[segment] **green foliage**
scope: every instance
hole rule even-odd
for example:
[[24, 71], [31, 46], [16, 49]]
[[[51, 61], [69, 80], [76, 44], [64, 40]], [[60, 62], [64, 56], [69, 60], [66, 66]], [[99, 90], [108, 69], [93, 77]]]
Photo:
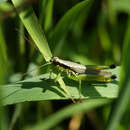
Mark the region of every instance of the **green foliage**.
[[34, 126], [25, 128], [25, 130], [37, 130], [37, 129], [41, 130], [45, 129], [47, 130], [53, 127], [62, 120], [68, 117], [73, 115], [74, 114], [82, 112], [86, 112], [92, 109], [93, 108], [95, 108], [108, 103], [111, 101], [107, 99], [90, 99], [92, 100], [88, 100], [82, 103], [79, 103], [71, 105], [59, 111], [46, 119], [38, 124]]
[[[33, 78], [22, 81], [20, 81], [15, 84], [13, 84], [13, 83], [9, 85], [1, 86], [2, 90], [3, 90], [3, 94], [1, 99], [3, 103], [3, 105], [7, 105], [11, 104], [18, 103], [26, 101], [30, 101], [47, 100], [55, 100], [66, 99], [70, 98], [68, 96], [64, 94], [64, 91], [60, 89], [60, 88], [56, 82], [54, 82], [54, 78], [53, 76], [51, 80], [49, 72], [48, 74], [44, 74]], [[87, 82], [83, 82], [82, 85], [81, 95], [82, 99], [102, 98], [116, 98], [118, 94], [118, 81], [114, 81], [116, 82], [108, 83], [92, 83], [88, 84]], [[65, 81], [67, 82], [65, 82], [69, 91], [73, 97], [73, 98], [77, 99], [79, 98], [78, 91], [78, 82], [75, 82], [70, 80], [66, 78]], [[118, 75], [119, 73], [119, 68], [117, 68], [113, 73]]]
[[[27, 30], [37, 46], [42, 54], [46, 60], [47, 61], [49, 61], [52, 56], [52, 55], [48, 46], [48, 44], [45, 37], [43, 33], [40, 25], [39, 24], [35, 14], [34, 13], [32, 8], [30, 7], [26, 9], [21, 11], [19, 14], [20, 17]], [[12, 1], [16, 7], [19, 6], [21, 5], [19, 4], [23, 4], [23, 1], [21, 0], [22, 1], [18, 0], [20, 1], [14, 0], [12, 0]]]
[[121, 75], [120, 88], [121, 86], [120, 90], [120, 94], [118, 100], [117, 98], [117, 102], [115, 99], [115, 104], [113, 104], [113, 109], [112, 109], [110, 117], [108, 121], [108, 126], [107, 124], [106, 130], [111, 130], [116, 129], [117, 125], [118, 125], [121, 118], [125, 111], [127, 105], [128, 105], [130, 97], [129, 90], [130, 92], [130, 81], [129, 76], [130, 78], [130, 72], [129, 68], [130, 64], [130, 56], [128, 55], [130, 47], [130, 37], [129, 39], [130, 33], [130, 19], [128, 19], [128, 23], [127, 27], [126, 34], [124, 42], [123, 58]]
[[0, 0], [0, 4], [4, 3], [4, 2], [8, 0]]
[[[68, 0], [57, 1], [51, 0], [41, 0], [37, 1], [29, 0], [12, 0], [12, 2], [3, 2], [3, 0], [0, 3], [0, 85], [0, 129], [4, 130], [9, 128], [10, 130], [21, 129], [66, 129], [74, 129], [71, 125], [75, 119], [75, 115], [80, 112], [83, 116], [87, 112], [87, 119], [85, 115], [75, 123], [73, 127], [79, 125], [79, 129], [92, 129], [96, 130], [103, 128], [109, 130], [116, 129], [130, 129], [129, 120], [129, 97], [130, 80], [129, 63], [130, 56], [129, 52], [130, 48], [129, 40], [130, 30], [130, 21], [128, 18], [130, 13], [129, 0], [116, 0], [100, 1], [86, 0], [82, 1]], [[58, 82], [55, 82], [56, 73], [52, 73], [50, 78], [51, 65], [49, 65], [40, 69], [38, 66], [48, 62], [52, 56], [57, 56], [64, 59], [71, 60], [87, 65], [109, 65], [111, 64], [122, 65], [112, 70], [108, 69], [108, 71], [112, 71], [112, 74], [116, 74], [117, 79], [109, 83], [94, 83], [82, 82], [81, 95], [83, 102], [66, 106], [72, 102], [69, 97], [72, 97], [78, 102], [79, 96], [78, 87], [79, 85], [77, 81], [74, 81], [63, 75], [58, 78]], [[109, 106], [101, 107], [98, 109], [94, 109], [105, 104], [109, 104]], [[28, 75], [21, 76], [23, 72], [28, 72]], [[30, 72], [30, 70], [34, 70], [35, 67], [37, 70]], [[109, 103], [113, 100], [115, 101], [111, 104]], [[106, 118], [109, 121], [105, 122]]]

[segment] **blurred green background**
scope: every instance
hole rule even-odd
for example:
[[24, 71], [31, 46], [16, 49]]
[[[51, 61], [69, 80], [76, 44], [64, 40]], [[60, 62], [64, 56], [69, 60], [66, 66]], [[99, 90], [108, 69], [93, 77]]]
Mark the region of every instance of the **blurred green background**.
[[[130, 53], [125, 53], [126, 49], [123, 50], [125, 41], [129, 41], [129, 33], [130, 23], [129, 25], [130, 4], [129, 0], [96, 0], [98, 1], [90, 0], [85, 1], [77, 0], [37, 0], [39, 1], [29, 0], [15, 8], [19, 13], [22, 9], [26, 9], [32, 6], [34, 11], [43, 30], [53, 55], [65, 59], [77, 62], [86, 65], [108, 65], [113, 64], [119, 65], [124, 64], [124, 68], [129, 65], [125, 61], [123, 62], [122, 58], [124, 55], [128, 57], [126, 60], [128, 61]], [[12, 130], [31, 129], [33, 128], [38, 130], [42, 129], [65, 130], [101, 130], [106, 126], [107, 119], [110, 114], [112, 104], [108, 104], [103, 106], [99, 103], [101, 107], [94, 109], [94, 107], [90, 108], [88, 112], [84, 111], [74, 112], [68, 116], [60, 119], [53, 115], [58, 112], [62, 115], [67, 108], [64, 108], [73, 103], [69, 100], [55, 100], [53, 101], [47, 101], [27, 102], [6, 106], [0, 108], [0, 120], [1, 130], [11, 129]], [[28, 77], [33, 75], [34, 76], [41, 74], [48, 71], [43, 68], [38, 70], [38, 66], [40, 66], [46, 62], [32, 40], [16, 12], [12, 3], [10, 2], [1, 2], [0, 5], [0, 84], [9, 84], [23, 79], [21, 73], [29, 72], [32, 68], [36, 68], [37, 70], [32, 73], [28, 73]], [[121, 130], [126, 130], [130, 129], [129, 120], [129, 105], [127, 100], [126, 102], [126, 106], [124, 106], [125, 112], [121, 120], [116, 129]], [[48, 128], [44, 127], [39, 123], [43, 122], [48, 122]], [[58, 124], [49, 125], [55, 120], [59, 120]], [[2, 95], [3, 91], [1, 89], [0, 94]], [[130, 99], [128, 95], [126, 99]], [[1, 99], [0, 104], [2, 104]], [[122, 110], [122, 115], [124, 111]], [[129, 77], [128, 73], [127, 77]]]

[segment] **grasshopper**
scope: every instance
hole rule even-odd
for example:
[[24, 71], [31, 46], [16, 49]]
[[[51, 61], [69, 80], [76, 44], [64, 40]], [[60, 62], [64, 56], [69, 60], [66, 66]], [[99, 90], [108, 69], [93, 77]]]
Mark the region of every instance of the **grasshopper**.
[[[114, 79], [116, 79], [116, 75], [112, 75], [112, 73], [105, 70], [106, 69], [114, 69], [116, 66], [115, 65], [105, 66], [90, 65], [86, 66], [81, 64], [76, 63], [71, 61], [63, 60], [57, 57], [52, 57], [51, 62], [53, 63], [51, 64], [57, 65], [65, 69], [67, 72], [69, 76], [67, 76], [75, 80], [81, 79], [80, 80], [90, 81], [93, 82], [91, 81], [102, 82], [110, 82]], [[71, 76], [70, 74], [71, 72]]]
[[84, 66], [86, 65], [79, 64], [71, 61], [63, 60], [57, 57], [52, 57], [50, 61], [50, 63], [51, 63], [61, 68], [61, 70], [66, 72], [68, 76], [68, 78], [78, 81], [79, 81], [79, 98], [80, 98], [81, 82], [83, 80], [89, 82], [96, 82], [105, 83], [112, 82], [115, 78], [116, 80], [116, 75], [114, 75], [110, 72], [104, 69], [113, 69], [117, 67], [114, 64], [109, 66], [104, 66], [90, 65]]

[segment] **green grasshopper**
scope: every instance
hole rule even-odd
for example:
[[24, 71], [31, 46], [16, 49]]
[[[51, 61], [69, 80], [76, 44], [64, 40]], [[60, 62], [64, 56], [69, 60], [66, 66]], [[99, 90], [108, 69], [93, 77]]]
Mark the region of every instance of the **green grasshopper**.
[[104, 83], [110, 82], [117, 77], [115, 76], [117, 75], [112, 75], [112, 73], [105, 70], [106, 69], [114, 69], [116, 66], [115, 65], [105, 66], [89, 65], [87, 66], [70, 61], [64, 60], [63, 60], [57, 57], [52, 57], [51, 62], [53, 64], [63, 68], [68, 73], [68, 77], [74, 80], [82, 80], [89, 81], [94, 82], [92, 81], [101, 82], [106, 82]]
[[80, 97], [81, 82], [82, 80], [93, 83], [94, 82], [106, 83], [111, 82], [115, 79], [116, 79], [116, 75], [114, 75], [110, 72], [104, 69], [113, 69], [117, 66], [114, 65], [106, 66], [88, 65], [87, 66], [80, 64], [76, 63], [71, 61], [63, 60], [57, 57], [52, 57], [50, 61], [50, 63], [51, 63], [56, 66], [61, 70], [61, 72], [63, 71], [67, 73], [68, 78], [72, 79], [73, 80], [79, 81], [79, 99]]

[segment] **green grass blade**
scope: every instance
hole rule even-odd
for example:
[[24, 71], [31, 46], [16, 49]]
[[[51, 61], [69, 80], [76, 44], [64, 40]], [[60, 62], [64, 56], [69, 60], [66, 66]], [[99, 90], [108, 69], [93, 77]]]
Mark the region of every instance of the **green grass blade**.
[[47, 31], [51, 28], [52, 24], [52, 18], [53, 4], [53, 0], [48, 0], [48, 3], [46, 9], [45, 22], [44, 27], [45, 31]]
[[[3, 104], [2, 100], [0, 100], [0, 130], [8, 130], [8, 123], [7, 116], [6, 112], [7, 112], [5, 108], [5, 107], [2, 106]], [[0, 99], [1, 99], [3, 94], [2, 87], [0, 87]]]
[[119, 98], [114, 102], [113, 107], [111, 111], [109, 119], [106, 127], [105, 130], [116, 130], [117, 127], [119, 123], [122, 116], [123, 115], [130, 98], [130, 93], [129, 95], [130, 89], [130, 68], [129, 70], [130, 62], [130, 53], [129, 55], [130, 45], [130, 19], [129, 17], [127, 29], [124, 42], [123, 59], [122, 65], [121, 78], [120, 86], [121, 88], [119, 96]]
[[53, 22], [52, 18], [53, 10], [53, 5], [54, 1], [52, 0], [43, 0], [45, 1], [41, 0], [39, 5], [40, 7], [39, 11], [40, 17], [40, 22], [43, 26], [45, 32], [48, 32], [50, 29], [52, 25], [52, 20]]
[[[25, 8], [18, 12], [21, 19], [28, 32], [34, 41], [36, 45], [37, 46], [47, 62], [48, 61], [51, 59], [52, 55], [49, 47], [47, 41], [43, 32], [36, 16], [32, 8], [30, 7], [26, 8]], [[24, 3], [22, 2], [26, 2], [22, 0], [12, 0], [13, 3], [15, 7], [18, 7]]]
[[21, 57], [24, 55], [25, 51], [25, 45], [24, 32], [24, 26], [21, 22], [20, 20], [19, 25], [19, 47], [20, 49], [19, 50]]
[[104, 51], [109, 52], [111, 49], [111, 42], [109, 34], [107, 31], [106, 25], [106, 21], [104, 19], [106, 18], [103, 18], [107, 16], [106, 13], [102, 13], [101, 15], [100, 13], [100, 18], [98, 22], [98, 32], [102, 47], [104, 50]]
[[[0, 21], [0, 85], [5, 83], [7, 79], [7, 73], [9, 62], [7, 54], [7, 48], [5, 40], [5, 35], [4, 30], [5, 32], [4, 28], [5, 30], [4, 26], [4, 22], [1, 18]], [[8, 128], [7, 129], [8, 125], [8, 120], [6, 112], [7, 112], [6, 109], [7, 108], [2, 107], [3, 103], [2, 100], [0, 100], [0, 130], [7, 130]], [[0, 98], [2, 98], [3, 93], [2, 88], [1, 86], [0, 88]], [[9, 75], [9, 70], [8, 73]]]
[[46, 9], [45, 19], [44, 28], [46, 32], [51, 28], [52, 24], [52, 16], [53, 4], [53, 0], [48, 0], [47, 6]]
[[116, 13], [116, 7], [115, 9], [113, 2], [116, 1], [117, 4], [117, 1], [116, 0], [109, 0], [108, 3], [108, 10], [109, 16], [109, 20], [111, 24], [115, 25], [117, 21], [116, 16], [117, 11]]
[[[2, 98], [0, 100], [2, 100], [4, 106], [5, 105], [6, 105], [18, 103], [27, 101], [31, 101], [50, 100], [58, 100], [69, 99], [69, 98], [60, 87], [57, 83], [54, 82], [54, 77], [51, 77], [53, 79], [50, 79], [50, 75], [49, 73], [47, 74], [45, 74], [32, 78], [22, 81], [20, 81], [16, 84], [12, 84], [1, 86], [3, 94]], [[118, 94], [118, 78], [117, 81], [115, 81], [111, 83], [105, 83], [97, 84], [99, 83], [87, 84], [86, 82], [82, 83], [81, 94], [82, 99], [101, 98], [107, 98], [109, 99], [116, 98]], [[79, 99], [78, 88], [79, 85], [78, 82], [66, 78], [64, 80], [68, 90], [74, 99]], [[116, 74], [119, 78], [120, 69], [118, 66], [113, 72], [113, 74]]]
[[14, 111], [11, 121], [10, 120], [9, 130], [13, 130], [14, 125], [15, 127], [16, 122], [20, 116], [22, 109], [22, 104], [17, 104]]
[[[5, 108], [0, 106], [0, 130], [8, 130], [8, 122], [7, 124], [8, 120], [7, 122], [7, 117]], [[1, 101], [0, 104], [1, 106]], [[1, 89], [0, 88], [0, 90], [1, 90]], [[0, 92], [0, 94], [1, 94], [1, 93]]]
[[110, 102], [112, 100], [106, 99], [90, 99], [92, 100], [87, 100], [82, 103], [79, 103], [71, 105], [57, 112], [49, 117], [45, 120], [42, 121], [36, 125], [35, 125], [31, 127], [26, 128], [23, 130], [46, 130], [50, 129], [55, 126], [60, 122], [68, 117], [72, 116], [74, 114], [82, 112], [84, 113], [89, 111], [90, 110], [101, 106], [106, 104]]
[[[26, 8], [25, 10], [25, 8], [19, 12], [19, 15], [23, 23], [30, 35], [34, 41], [36, 45], [37, 46], [44, 57], [46, 61], [50, 61], [50, 60], [52, 57], [52, 55], [46, 39], [44, 34], [43, 33], [40, 25], [35, 14], [34, 13], [32, 8], [30, 7]], [[65, 84], [63, 84], [63, 82], [61, 78], [61, 76], [58, 81], [62, 88], [67, 94], [68, 95], [70, 95], [65, 86]], [[18, 7], [24, 3], [22, 2], [26, 2], [25, 1], [19, 0], [12, 0], [13, 4], [14, 2], [15, 7]]]
[[6, 80], [7, 76], [8, 63], [7, 50], [5, 39], [4, 34], [4, 27], [3, 29], [4, 25], [2, 19], [0, 22], [0, 84], [4, 84]]
[[[85, 0], [85, 1], [80, 2], [74, 6], [69, 10], [67, 12], [60, 20], [57, 24], [56, 27], [55, 26], [53, 33], [52, 31], [50, 42], [54, 44], [52, 45], [62, 44], [61, 43], [60, 44], [61, 40], [63, 40], [67, 33], [70, 29], [72, 27], [73, 23], [75, 23], [79, 17], [80, 14], [86, 10], [86, 8], [88, 8], [90, 3], [93, 1], [90, 2], [89, 0]], [[56, 50], [60, 48], [58, 47], [57, 47], [54, 53], [55, 53], [56, 55], [58, 50]], [[61, 45], [57, 45], [59, 46]]]

